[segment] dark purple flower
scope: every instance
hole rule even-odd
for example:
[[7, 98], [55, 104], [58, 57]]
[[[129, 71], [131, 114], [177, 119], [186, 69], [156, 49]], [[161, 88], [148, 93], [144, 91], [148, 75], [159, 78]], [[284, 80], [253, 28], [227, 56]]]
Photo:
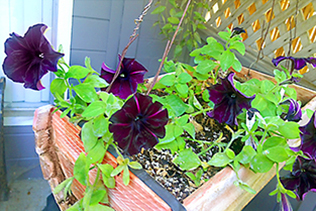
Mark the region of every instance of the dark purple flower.
[[168, 123], [168, 113], [166, 109], [163, 109], [162, 104], [158, 102], [152, 102], [152, 98], [148, 96], [138, 93], [136, 93], [133, 97], [126, 101], [122, 108], [111, 116], [110, 120], [112, 123], [109, 127], [110, 132], [112, 132], [114, 139], [123, 150], [131, 155], [137, 154], [143, 148], [147, 149], [155, 146], [158, 142], [158, 137], [162, 139], [165, 135], [165, 130], [164, 126]]
[[273, 59], [272, 62], [275, 66], [279, 66], [277, 65], [282, 61], [286, 59], [288, 59], [292, 61], [294, 66], [293, 65], [294, 69], [299, 70], [306, 66], [306, 63], [308, 63], [312, 64], [313, 67], [316, 68], [316, 58], [311, 57], [307, 58], [300, 58], [290, 57], [292, 56], [286, 57], [280, 56], [278, 57]]
[[208, 88], [210, 96], [209, 100], [210, 99], [215, 105], [213, 110], [207, 113], [209, 117], [216, 119], [220, 123], [226, 122], [229, 125], [237, 125], [237, 116], [241, 113], [243, 108], [247, 109], [251, 108], [251, 102], [255, 97], [255, 95], [251, 97], [246, 96], [236, 89], [233, 83], [233, 78], [234, 74], [232, 71], [225, 79], [221, 79], [221, 83], [216, 84]]
[[282, 105], [288, 105], [289, 107], [288, 112], [285, 117], [285, 119], [289, 121], [293, 121], [297, 122], [301, 120], [302, 114], [301, 108], [299, 104], [296, 100], [292, 99], [287, 99], [287, 100], [279, 104]]
[[315, 111], [312, 117], [308, 123], [306, 125], [299, 128], [301, 132], [300, 136], [301, 140], [301, 144], [300, 146], [295, 148], [291, 148], [292, 150], [297, 151], [302, 150], [304, 154], [310, 157], [311, 158], [316, 159], [316, 121], [315, 117], [316, 113]]
[[[118, 77], [113, 84], [110, 90], [110, 93], [112, 93], [117, 96], [118, 96], [122, 99], [126, 99], [129, 95], [134, 94], [137, 90], [137, 84], [142, 83], [143, 83], [144, 79], [144, 74], [149, 71], [134, 59], [128, 58], [124, 58], [121, 67], [120, 73]], [[110, 84], [115, 74], [115, 70], [113, 70], [108, 67], [103, 63], [102, 66], [101, 73], [101, 77], [107, 81]], [[121, 57], [119, 54], [119, 59], [120, 61]], [[106, 89], [101, 89], [104, 90]]]
[[232, 33], [231, 38], [235, 36], [236, 35], [238, 35], [242, 33], [245, 33], [245, 30], [243, 28], [239, 27], [234, 27], [232, 31]]
[[3, 67], [4, 72], [9, 78], [15, 82], [24, 83], [24, 88], [30, 88], [34, 90], [40, 90], [45, 89], [41, 83], [40, 79], [49, 71], [56, 72], [57, 70], [57, 62], [64, 54], [57, 52], [53, 50], [50, 44], [44, 36], [43, 34], [47, 28], [47, 26], [43, 24], [36, 24], [38, 25], [31, 26], [25, 34], [24, 37], [22, 37], [14, 33], [10, 34], [11, 37], [6, 40], [5, 45], [5, 52], [7, 56], [4, 60], [2, 67]]
[[280, 211], [293, 211], [292, 207], [286, 195], [287, 194], [281, 193], [281, 200], [280, 207]]
[[282, 183], [286, 189], [294, 191], [300, 200], [304, 200], [304, 198], [308, 191], [311, 191], [316, 192], [316, 163], [314, 159], [306, 159], [302, 157], [298, 156], [293, 166], [292, 172], [289, 174], [285, 176], [280, 178]]

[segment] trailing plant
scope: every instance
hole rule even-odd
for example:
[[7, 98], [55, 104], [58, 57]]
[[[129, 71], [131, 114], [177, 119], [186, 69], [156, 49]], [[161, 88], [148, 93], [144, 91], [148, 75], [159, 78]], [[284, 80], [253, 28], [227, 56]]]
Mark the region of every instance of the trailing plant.
[[[207, 1], [199, 0], [193, 0], [189, 6], [183, 21], [183, 24], [180, 26], [178, 39], [175, 41], [174, 45], [175, 45], [172, 57], [175, 61], [182, 55], [183, 49], [187, 49], [189, 53], [194, 49], [198, 48], [202, 41], [198, 29], [206, 29], [206, 27], [202, 24], [206, 22], [205, 18], [201, 15], [201, 11], [210, 9]], [[151, 14], [158, 14], [158, 20], [152, 26], [159, 26], [160, 32], [167, 40], [171, 40], [173, 35], [176, 30], [186, 6], [187, 0], [160, 0], [155, 3], [156, 7]]]
[[[103, 64], [100, 74], [91, 67], [90, 59], [86, 58], [84, 66], [75, 65], [70, 66], [62, 59], [63, 53], [53, 50], [43, 34], [47, 26], [39, 23], [29, 28], [23, 37], [13, 33], [5, 42], [5, 52], [7, 56], [3, 63], [4, 73], [15, 82], [24, 83], [25, 88], [36, 90], [43, 90], [40, 80], [49, 70], [57, 76], [51, 83], [50, 90], [54, 96], [56, 111], [62, 109], [61, 119], [68, 114], [73, 123], [85, 122], [80, 133], [85, 152], [80, 154], [74, 165], [73, 175], [55, 188], [54, 193], [64, 190], [65, 198], [71, 191], [71, 185], [75, 179], [86, 187], [84, 197], [67, 210], [113, 210], [109, 204], [107, 188], [115, 188], [116, 176], [121, 175], [125, 185], [129, 185], [130, 177], [129, 168], [138, 169], [143, 168], [140, 164], [127, 158], [126, 155], [134, 155], [154, 147], [158, 150], [169, 150], [176, 157], [171, 161], [185, 172], [186, 176], [198, 187], [201, 183], [201, 177], [211, 166], [218, 167], [230, 166], [236, 173], [237, 179], [234, 184], [252, 193], [256, 192], [238, 177], [238, 171], [242, 165], [249, 168], [256, 173], [265, 173], [276, 167], [277, 187], [271, 194], [276, 194], [283, 207], [289, 207], [286, 195], [303, 199], [307, 192], [315, 190], [316, 147], [315, 136], [316, 132], [315, 113], [311, 111], [306, 111], [311, 119], [306, 126], [300, 127], [298, 123], [302, 115], [301, 106], [297, 99], [296, 91], [288, 85], [297, 82], [303, 76], [294, 71], [303, 67], [307, 62], [316, 67], [316, 58], [296, 58], [290, 57], [273, 59], [273, 64], [278, 65], [283, 59], [289, 59], [293, 62], [292, 69], [274, 70], [275, 81], [252, 79], [243, 83], [234, 79], [234, 74], [231, 70], [239, 71], [243, 68], [234, 53], [244, 55], [245, 51], [240, 35], [232, 33], [229, 29], [218, 34], [227, 42], [223, 45], [211, 37], [207, 38], [207, 44], [194, 50], [190, 54], [194, 59], [196, 67], [173, 61], [165, 61], [177, 31], [168, 45], [162, 60], [166, 74], [158, 82], [154, 79], [151, 85], [144, 84], [144, 75], [147, 71], [145, 67], [132, 58], [125, 58], [126, 49], [137, 36], [134, 34], [121, 56], [117, 69], [113, 70]], [[207, 116], [222, 125], [227, 135], [225, 141], [222, 133], [212, 141], [198, 140], [196, 136], [200, 126], [194, 119], [199, 115]], [[109, 147], [113, 147], [118, 155], [116, 168], [102, 162]], [[288, 176], [280, 177], [279, 168], [284, 162], [286, 170], [292, 170]], [[216, 148], [216, 152], [209, 160], [201, 160], [201, 156]], [[197, 153], [185, 144], [190, 141], [196, 143], [201, 150]], [[301, 144], [295, 147], [288, 144], [287, 140], [301, 138]], [[192, 10], [189, 0], [180, 19], [178, 29], [184, 19], [184, 12]], [[234, 151], [232, 145], [237, 142], [243, 143], [241, 149]], [[91, 182], [90, 171], [96, 172], [95, 180]], [[148, 6], [141, 15], [146, 13]], [[76, 80], [76, 85], [70, 82]], [[176, 6], [175, 1], [170, 2]]]

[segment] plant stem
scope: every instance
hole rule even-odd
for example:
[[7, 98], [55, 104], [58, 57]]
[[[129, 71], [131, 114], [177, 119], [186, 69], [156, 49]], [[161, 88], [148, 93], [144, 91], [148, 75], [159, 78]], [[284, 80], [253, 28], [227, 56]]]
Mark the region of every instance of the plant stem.
[[162, 60], [159, 67], [157, 72], [147, 92], [147, 95], [149, 95], [149, 94], [156, 83], [161, 70], [167, 56], [171, 48], [177, 34], [181, 25], [188, 8], [191, 2], [191, 0], [188, 0], [188, 1], [182, 16], [180, 20], [176, 30], [172, 38], [172, 40], [167, 42], [164, 53], [162, 59]]
[[194, 116], [193, 117], [202, 113], [212, 110], [214, 108], [208, 108], [201, 110], [194, 113], [190, 114], [190, 116]]
[[131, 36], [130, 35], [130, 39], [128, 43], [124, 49], [121, 56], [118, 67], [117, 68], [112, 80], [110, 84], [106, 90], [106, 92], [109, 92], [114, 82], [117, 78], [120, 73], [120, 71], [122, 63], [123, 60], [130, 45], [135, 41], [139, 34], [136, 34], [138, 30], [140, 25], [142, 22], [144, 17], [147, 13], [151, 6], [153, 2], [153, 0], [149, 0], [148, 4], [144, 7], [143, 11], [139, 17], [139, 18], [134, 20], [136, 25]]

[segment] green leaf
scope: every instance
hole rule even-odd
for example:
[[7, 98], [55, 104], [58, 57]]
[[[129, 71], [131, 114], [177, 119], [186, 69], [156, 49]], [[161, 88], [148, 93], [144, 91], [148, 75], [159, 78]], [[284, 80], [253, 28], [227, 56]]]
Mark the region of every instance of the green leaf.
[[169, 143], [175, 140], [176, 137], [174, 135], [174, 131], [175, 125], [169, 124], [165, 126], [166, 132], [166, 134], [164, 138], [162, 139], [160, 139], [158, 144], [164, 144]]
[[252, 106], [252, 107], [257, 109], [261, 112], [265, 110], [268, 104], [266, 99], [264, 98], [260, 95], [256, 95], [255, 99], [251, 102]]
[[85, 82], [83, 83], [91, 85], [92, 87], [103, 88], [108, 86], [109, 85], [104, 79], [97, 75], [89, 75], [85, 80]]
[[309, 119], [313, 117], [312, 116], [314, 113], [314, 111], [310, 109], [306, 109], [306, 113]]
[[108, 177], [103, 174], [102, 176], [103, 182], [104, 183], [106, 187], [111, 188], [115, 188], [115, 186], [116, 182], [114, 177]]
[[185, 115], [181, 116], [181, 117], [176, 119], [175, 121], [177, 125], [183, 126], [187, 123], [189, 119], [189, 115]]
[[219, 65], [219, 64], [211, 60], [205, 60], [198, 64], [196, 68], [196, 72], [200, 73], [201, 74], [207, 74], [213, 70], [213, 69]]
[[103, 174], [107, 177], [110, 177], [111, 175], [112, 170], [113, 172], [114, 167], [112, 165], [108, 164], [98, 164], [98, 166]]
[[240, 181], [239, 187], [243, 189], [252, 194], [256, 194], [256, 191], [250, 187], [247, 183], [241, 182]]
[[96, 145], [88, 152], [87, 157], [87, 162], [91, 163], [92, 164], [97, 162], [102, 159], [103, 159], [104, 156], [106, 152], [106, 150], [104, 146], [103, 142], [99, 141], [97, 141]]
[[74, 171], [73, 169], [75, 179], [77, 179], [82, 185], [86, 186], [87, 184], [87, 178], [89, 170], [89, 165], [87, 165], [86, 158], [84, 152], [82, 152], [77, 159], [74, 166]]
[[106, 195], [107, 191], [106, 193], [106, 190], [94, 190], [91, 197], [90, 201], [90, 205], [96, 205], [103, 200], [103, 199]]
[[202, 42], [202, 41], [199, 33], [197, 32], [196, 31], [193, 35], [193, 36], [197, 43], [198, 42], [200, 45]]
[[99, 99], [97, 94], [94, 88], [90, 84], [86, 84], [82, 83], [82, 84], [77, 85], [73, 87], [74, 91], [77, 93], [80, 98], [86, 102], [90, 102], [97, 101]]
[[67, 90], [67, 86], [64, 79], [58, 78], [57, 78], [53, 80], [50, 86], [50, 92], [51, 90], [52, 94], [57, 93], [62, 96], [65, 92]]
[[220, 63], [221, 67], [223, 70], [224, 71], [225, 71], [230, 67], [231, 67], [235, 59], [235, 57], [233, 53], [228, 50], [226, 51], [221, 55], [220, 59]]
[[235, 158], [235, 160], [236, 160], [241, 163], [244, 164], [250, 163], [250, 162], [252, 159], [256, 154], [256, 151], [253, 149], [254, 148], [248, 145], [245, 145], [242, 150]]
[[94, 71], [92, 67], [91, 66], [91, 59], [89, 57], [85, 57], [85, 64], [86, 68], [88, 68], [90, 70]]
[[269, 171], [272, 167], [274, 163], [264, 155], [262, 154], [256, 154], [251, 162], [251, 167], [255, 172], [260, 173], [265, 173]]
[[183, 134], [183, 130], [181, 126], [175, 125], [174, 126], [173, 133], [175, 138], [181, 136]]
[[65, 76], [65, 80], [66, 79], [70, 78], [81, 79], [87, 76], [90, 72], [90, 70], [84, 67], [78, 65], [74, 65], [69, 68], [68, 72], [66, 72]]
[[166, 86], [171, 86], [175, 83], [175, 79], [176, 79], [174, 74], [170, 74], [172, 75], [166, 75], [159, 80], [160, 83]]
[[221, 38], [227, 41], [230, 40], [230, 33], [224, 31], [220, 31], [218, 34]]
[[108, 119], [105, 118], [104, 115], [101, 115], [97, 117], [93, 120], [93, 128], [95, 136], [100, 137], [104, 135], [108, 130], [108, 127], [109, 123]]
[[263, 80], [261, 83], [261, 88], [260, 86], [261, 90], [261, 93], [265, 94], [269, 92], [272, 88], [274, 88], [275, 85], [272, 81], [268, 80]]
[[129, 183], [130, 179], [130, 175], [129, 170], [127, 166], [125, 166], [123, 174], [123, 182], [126, 187]]
[[240, 72], [242, 69], [242, 65], [239, 61], [238, 59], [235, 59], [232, 64], [232, 67], [235, 71]]
[[111, 175], [112, 177], [117, 175], [122, 172], [125, 167], [125, 165], [121, 165], [117, 166], [112, 172]]
[[178, 165], [179, 165], [182, 170], [192, 170], [196, 168], [201, 165], [201, 162], [198, 156], [193, 152], [191, 148], [189, 149], [185, 149], [179, 152], [178, 156], [173, 160], [173, 164], [174, 163]]
[[88, 152], [96, 145], [98, 141], [98, 137], [95, 135], [93, 125], [91, 121], [85, 123], [82, 128], [81, 133], [81, 139], [84, 145], [85, 151]]
[[228, 158], [230, 159], [234, 159], [235, 158], [235, 154], [234, 151], [228, 148], [225, 152]]
[[191, 123], [187, 123], [187, 124], [183, 126], [183, 128], [194, 140], [195, 138], [195, 128], [193, 124]]
[[189, 89], [187, 85], [185, 84], [184, 84], [179, 83], [175, 85], [176, 88], [180, 95], [186, 97], [188, 93]]
[[178, 46], [177, 44], [174, 50], [174, 58], [176, 58], [181, 55], [183, 48], [180, 44]]
[[179, 24], [179, 18], [175, 17], [169, 17], [168, 20], [169, 23], [174, 24]]
[[245, 45], [241, 42], [236, 41], [236, 42], [231, 43], [229, 47], [230, 49], [234, 49], [238, 51], [241, 55], [244, 55], [245, 53]]
[[275, 146], [277, 147], [273, 147], [269, 148], [266, 150], [264, 152], [269, 159], [275, 162], [281, 162], [286, 161], [289, 157], [289, 156], [283, 146]]
[[56, 186], [54, 190], [53, 191], [54, 194], [57, 194], [61, 191], [67, 186], [73, 182], [74, 178], [75, 177], [70, 177], [68, 178]]
[[280, 71], [276, 69], [274, 71], [275, 78], [278, 84], [279, 83], [280, 83], [286, 80], [287, 77], [285, 72], [284, 71]]
[[208, 161], [208, 164], [216, 167], [223, 167], [229, 164], [229, 163], [233, 160], [229, 158], [226, 153], [222, 152], [223, 153], [217, 153], [212, 157], [210, 161]]
[[220, 59], [220, 55], [224, 52], [224, 47], [219, 43], [212, 37], [208, 37], [210, 38], [207, 38], [208, 45], [203, 46], [201, 49], [201, 53], [204, 54], [209, 55], [211, 57], [215, 58], [216, 60]]
[[285, 93], [288, 97], [293, 99], [296, 100], [297, 100], [297, 93], [295, 89], [290, 87], [282, 87], [285, 89]]
[[279, 131], [285, 138], [290, 139], [294, 139], [299, 138], [300, 131], [299, 128], [299, 124], [295, 122], [285, 122], [284, 124], [279, 126]]
[[275, 136], [267, 138], [263, 145], [263, 150], [266, 150], [272, 147], [278, 146], [282, 146], [284, 148], [287, 144], [286, 139], [284, 137], [280, 137]]
[[166, 100], [166, 104], [168, 104], [177, 117], [181, 115], [185, 112], [188, 107], [189, 106], [185, 104], [178, 96], [174, 95], [169, 95], [164, 99]]
[[91, 103], [85, 110], [82, 114], [83, 117], [95, 117], [101, 115], [105, 113], [107, 107], [105, 103], [102, 101], [95, 101]]
[[163, 12], [166, 8], [165, 6], [158, 6], [158, 7], [154, 9], [151, 13], [152, 14], [159, 14]]
[[209, 92], [207, 89], [205, 89], [202, 94], [202, 97], [205, 102], [210, 102], [210, 98], [209, 100], [210, 97]]
[[139, 163], [135, 161], [131, 161], [133, 162], [129, 162], [128, 166], [129, 164], [129, 168], [130, 167], [133, 169], [142, 169], [142, 165]]
[[192, 79], [191, 75], [186, 72], [182, 72], [178, 77], [178, 78], [179, 83], [187, 83], [191, 81]]

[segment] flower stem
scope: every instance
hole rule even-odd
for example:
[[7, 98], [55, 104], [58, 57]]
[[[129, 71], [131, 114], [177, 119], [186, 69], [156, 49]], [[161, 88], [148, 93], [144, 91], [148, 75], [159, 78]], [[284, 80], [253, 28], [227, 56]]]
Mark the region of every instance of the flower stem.
[[136, 34], [138, 30], [140, 25], [142, 22], [144, 17], [147, 13], [150, 8], [152, 3], [153, 3], [153, 0], [149, 0], [149, 3], [144, 7], [143, 11], [139, 17], [139, 18], [134, 20], [136, 25], [131, 36], [130, 35], [130, 39], [128, 43], [124, 49], [122, 53], [120, 61], [115, 73], [111, 82], [106, 90], [106, 92], [109, 92], [114, 82], [117, 78], [120, 73], [120, 71], [122, 63], [123, 60], [129, 47], [136, 39], [139, 35], [140, 34]]
[[212, 110], [214, 108], [208, 108], [201, 110], [194, 113], [190, 114], [190, 116], [194, 116], [193, 117], [202, 113]]
[[191, 0], [188, 0], [188, 1], [183, 13], [176, 30], [173, 36], [171, 41], [169, 40], [166, 45], [165, 50], [163, 55], [162, 60], [159, 67], [157, 72], [147, 92], [147, 95], [149, 95], [149, 94], [156, 83], [161, 70], [167, 56], [171, 48], [177, 34], [181, 25], [185, 15], [191, 2]]

